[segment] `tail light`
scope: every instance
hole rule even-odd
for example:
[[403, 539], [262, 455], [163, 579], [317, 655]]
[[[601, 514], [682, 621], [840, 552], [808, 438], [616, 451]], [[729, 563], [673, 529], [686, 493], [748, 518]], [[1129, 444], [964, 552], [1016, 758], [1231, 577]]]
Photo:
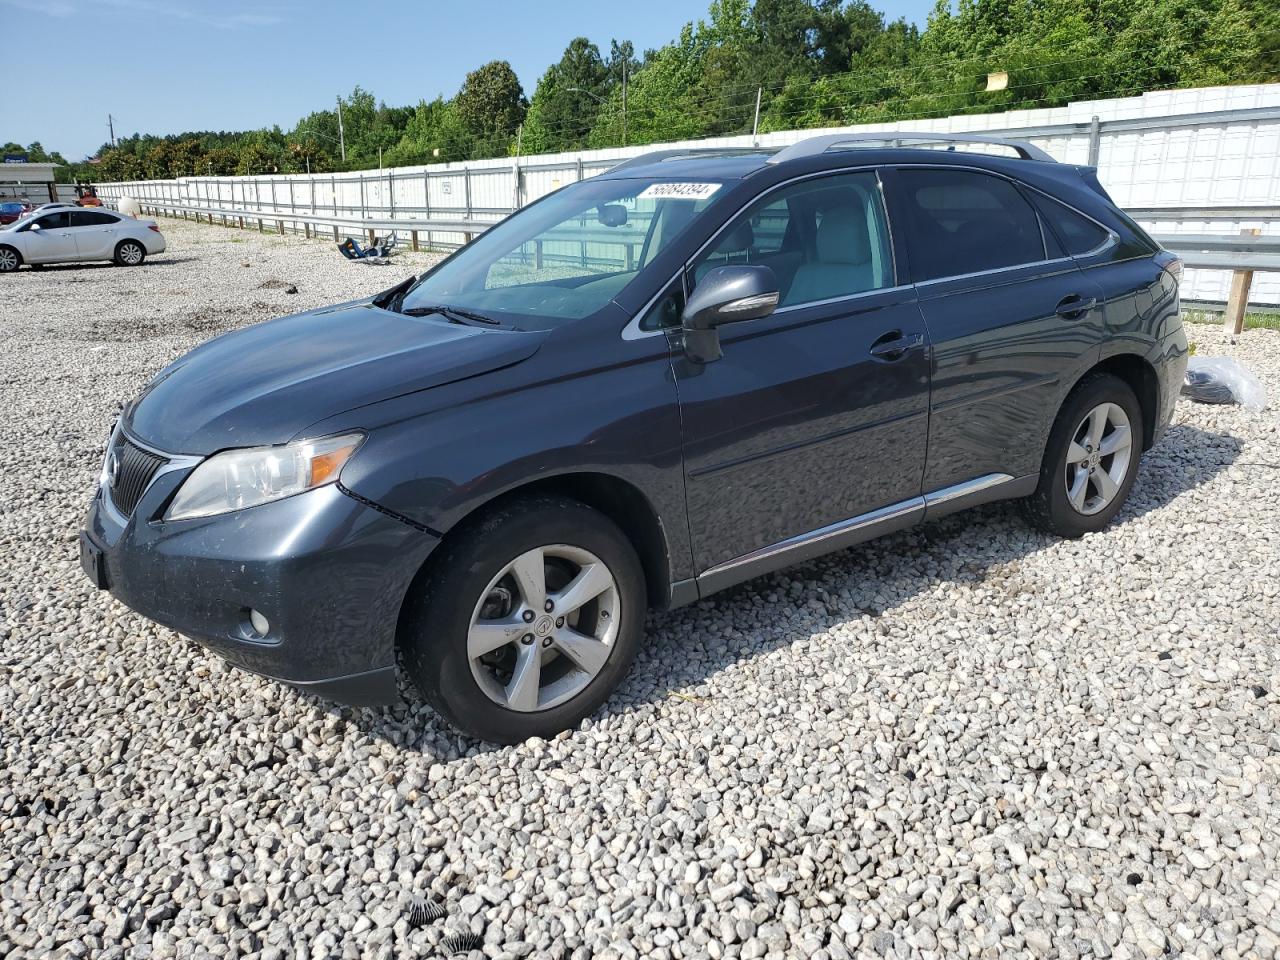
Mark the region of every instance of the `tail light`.
[[153, 223], [147, 225], [149, 229], [158, 233], [161, 231], [157, 224]]
[[1182, 258], [1171, 256], [1161, 264], [1163, 269], [1173, 277], [1175, 281], [1180, 281], [1183, 273], [1184, 265]]

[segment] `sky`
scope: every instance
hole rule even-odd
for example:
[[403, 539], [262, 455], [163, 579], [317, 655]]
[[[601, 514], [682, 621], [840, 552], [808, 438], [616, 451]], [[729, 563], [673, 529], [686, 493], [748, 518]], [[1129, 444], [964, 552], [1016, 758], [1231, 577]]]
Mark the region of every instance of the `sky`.
[[[286, 130], [312, 110], [328, 107], [358, 84], [392, 106], [455, 94], [467, 72], [492, 59], [508, 59], [530, 96], [540, 76], [576, 35], [587, 36], [607, 55], [610, 39], [631, 39], [638, 53], [675, 39], [684, 23], [705, 17], [709, 0], [588, 0], [457, 0], [453, 2], [384, 0], [337, 3], [327, 0], [0, 0], [0, 36], [19, 40], [3, 47], [7, 91], [0, 101], [0, 142], [38, 142], [74, 161], [97, 149], [108, 138], [107, 117], [113, 115], [117, 137], [136, 133], [167, 134], [199, 130], [245, 130], [279, 125]], [[890, 20], [900, 15], [923, 26], [933, 0], [871, 0]]]

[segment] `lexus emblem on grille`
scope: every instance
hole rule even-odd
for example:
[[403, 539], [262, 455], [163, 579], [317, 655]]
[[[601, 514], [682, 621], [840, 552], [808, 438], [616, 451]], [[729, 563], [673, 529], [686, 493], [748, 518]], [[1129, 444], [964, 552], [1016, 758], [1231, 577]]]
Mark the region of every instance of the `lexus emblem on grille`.
[[107, 481], [110, 488], [115, 489], [118, 485], [120, 470], [120, 461], [117, 453], [113, 450], [109, 455], [107, 465]]

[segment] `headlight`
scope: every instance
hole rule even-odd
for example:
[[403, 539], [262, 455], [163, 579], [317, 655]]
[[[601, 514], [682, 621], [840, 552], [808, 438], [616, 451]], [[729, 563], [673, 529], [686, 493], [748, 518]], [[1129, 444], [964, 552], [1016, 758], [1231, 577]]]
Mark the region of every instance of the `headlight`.
[[291, 496], [336, 481], [343, 466], [359, 447], [364, 438], [359, 432], [319, 439], [300, 441], [283, 446], [230, 450], [215, 455], [201, 463], [183, 483], [165, 515], [166, 521], [208, 516], [238, 510]]

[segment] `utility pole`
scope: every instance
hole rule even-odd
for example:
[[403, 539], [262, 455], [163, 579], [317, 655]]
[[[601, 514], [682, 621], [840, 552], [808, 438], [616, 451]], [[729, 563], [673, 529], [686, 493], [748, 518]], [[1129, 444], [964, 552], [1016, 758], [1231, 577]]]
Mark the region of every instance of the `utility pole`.
[[339, 129], [339, 140], [340, 144], [341, 158], [344, 164], [346, 163], [345, 142], [345, 137], [342, 117], [341, 98], [337, 97], [337, 113]]
[[758, 146], [758, 132], [760, 111], [761, 103], [762, 87], [758, 87], [755, 108], [753, 127], [753, 147]]
[[117, 147], [116, 139], [114, 134], [113, 119], [112, 115], [108, 113], [108, 124], [110, 140], [113, 147]]
[[622, 110], [623, 132], [623, 147], [627, 145], [628, 136], [627, 121], [627, 76], [629, 56], [624, 58], [623, 64], [622, 85]]

